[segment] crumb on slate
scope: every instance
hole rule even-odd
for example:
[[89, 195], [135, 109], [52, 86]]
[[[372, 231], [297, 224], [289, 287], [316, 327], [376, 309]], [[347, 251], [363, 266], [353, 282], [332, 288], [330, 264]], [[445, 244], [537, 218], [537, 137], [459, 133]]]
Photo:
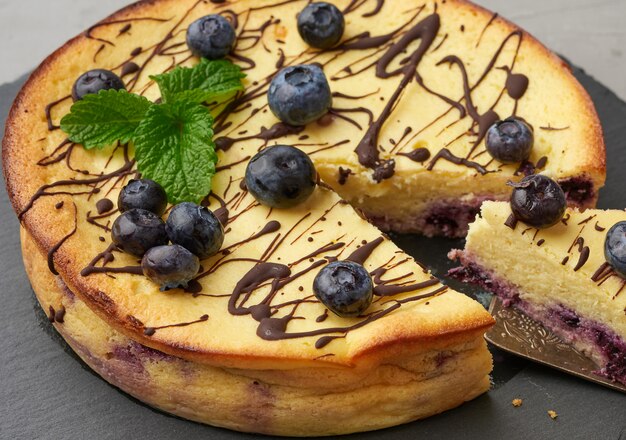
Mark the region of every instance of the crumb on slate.
[[520, 398], [516, 398], [511, 401], [513, 402], [511, 402], [514, 407], [518, 407], [522, 406], [523, 402], [524, 401]]
[[556, 420], [558, 416], [558, 414], [553, 410], [548, 410], [548, 415], [554, 420]]

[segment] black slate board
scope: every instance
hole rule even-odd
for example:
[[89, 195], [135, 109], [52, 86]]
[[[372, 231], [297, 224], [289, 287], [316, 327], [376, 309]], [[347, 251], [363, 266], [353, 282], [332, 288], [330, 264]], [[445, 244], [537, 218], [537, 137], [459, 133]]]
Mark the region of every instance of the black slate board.
[[[0, 193], [0, 292], [2, 299], [0, 310], [0, 439], [172, 439], [245, 440], [255, 436], [200, 425], [155, 411], [109, 385], [88, 369], [71, 351], [56, 333], [37, 304], [22, 266], [18, 233], [19, 225], [3, 189]], [[459, 408], [429, 419], [381, 431], [346, 436], [341, 439], [477, 439], [626, 440], [626, 396], [602, 387], [514, 357], [494, 349], [494, 387], [490, 392]], [[578, 69], [576, 75], [594, 99], [604, 127], [608, 153], [608, 186], [602, 191], [599, 206], [603, 208], [626, 208], [626, 175], [626, 104], [610, 91]], [[396, 243], [441, 276], [452, 266], [445, 256], [449, 249], [463, 246], [462, 240], [429, 239], [413, 236], [394, 236]], [[12, 101], [25, 79], [0, 87], [0, 121], [4, 121]], [[480, 292], [449, 282], [455, 287], [485, 302], [489, 299]], [[510, 400], [520, 397], [524, 400], [523, 407], [513, 408]], [[552, 420], [547, 413], [548, 409], [558, 412], [558, 420]]]

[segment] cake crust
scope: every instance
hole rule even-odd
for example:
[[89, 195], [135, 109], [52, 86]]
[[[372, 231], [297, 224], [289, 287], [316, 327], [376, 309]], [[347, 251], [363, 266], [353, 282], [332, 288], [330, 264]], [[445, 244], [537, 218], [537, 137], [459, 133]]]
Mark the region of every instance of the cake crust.
[[364, 370], [348, 368], [302, 368], [288, 371], [229, 369], [184, 360], [137, 343], [112, 328], [91, 311], [63, 282], [48, 271], [45, 256], [22, 228], [21, 235], [25, 266], [41, 306], [50, 314], [54, 327], [85, 362], [111, 384], [156, 408], [199, 422], [241, 431], [275, 435], [306, 436], [330, 435], [378, 429], [426, 417], [450, 409], [483, 393], [488, 389], [491, 360], [480, 332], [460, 335], [456, 340], [418, 350], [408, 350], [381, 358], [380, 364]]

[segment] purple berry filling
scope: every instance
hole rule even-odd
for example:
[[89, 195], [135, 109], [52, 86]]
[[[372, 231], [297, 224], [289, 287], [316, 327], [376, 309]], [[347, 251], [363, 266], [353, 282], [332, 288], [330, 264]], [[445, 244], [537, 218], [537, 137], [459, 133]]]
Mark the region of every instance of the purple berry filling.
[[[452, 199], [435, 201], [430, 204], [425, 212], [418, 217], [406, 219], [400, 219], [372, 214], [365, 211], [366, 217], [375, 225], [384, 231], [391, 231], [399, 233], [419, 233], [428, 237], [439, 236], [451, 238], [461, 238], [466, 236], [468, 231], [468, 225], [474, 221], [475, 217], [479, 214], [482, 203], [489, 200], [506, 200], [501, 196], [483, 195], [466, 200]], [[565, 194], [569, 206], [581, 207], [592, 207], [597, 195], [591, 180], [585, 177], [572, 177], [558, 182]]]
[[126, 346], [116, 346], [112, 353], [115, 358], [128, 364], [138, 372], [143, 372], [144, 368], [143, 363], [145, 361], [169, 361], [178, 359], [174, 357], [162, 352], [138, 343], [134, 341], [130, 341]]
[[593, 347], [593, 358], [601, 364], [601, 368], [594, 372], [611, 380], [626, 384], [626, 341], [605, 325], [580, 316], [574, 311], [560, 304], [548, 308], [532, 304], [520, 299], [519, 288], [497, 277], [477, 264], [463, 251], [456, 250], [449, 253], [449, 257], [454, 260], [459, 260], [463, 266], [449, 270], [448, 276], [463, 282], [474, 284], [492, 292], [503, 300], [505, 307], [514, 306], [533, 319], [541, 323], [568, 343], [580, 342]]
[[392, 231], [400, 233], [420, 233], [428, 237], [441, 236], [452, 238], [461, 238], [467, 235], [469, 223], [473, 222], [476, 216], [480, 211], [480, 207], [484, 201], [498, 199], [493, 196], [480, 196], [467, 200], [443, 200], [432, 202], [427, 209], [421, 216], [410, 219], [397, 219], [372, 215], [365, 213], [370, 221], [384, 231]]
[[583, 177], [574, 177], [568, 179], [562, 180], [558, 182], [565, 194], [569, 205], [580, 207], [591, 207], [596, 198], [596, 192], [594, 188], [593, 183], [590, 179]]

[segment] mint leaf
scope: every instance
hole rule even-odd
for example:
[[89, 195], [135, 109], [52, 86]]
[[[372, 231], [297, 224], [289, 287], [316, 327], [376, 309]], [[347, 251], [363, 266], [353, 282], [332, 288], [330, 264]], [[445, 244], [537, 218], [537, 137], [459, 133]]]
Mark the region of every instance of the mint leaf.
[[168, 196], [169, 202], [173, 204], [188, 201], [199, 203], [210, 191], [212, 178], [215, 173], [215, 167], [217, 156], [214, 149], [212, 124], [213, 120], [207, 109], [196, 103], [185, 101], [176, 101], [171, 103], [156, 105], [150, 108], [138, 128], [134, 137], [136, 162], [143, 177], [154, 180], [163, 186]]
[[221, 95], [243, 90], [241, 79], [245, 77], [240, 68], [227, 60], [211, 60], [203, 59], [195, 67], [178, 67], [171, 71], [164, 74], [149, 77], [158, 83], [164, 104], [177, 99], [181, 99], [201, 103], [206, 102]]
[[148, 110], [153, 104], [147, 99], [141, 96], [129, 93], [124, 90], [110, 90], [101, 90], [98, 94], [86, 95], [83, 99], [76, 102], [72, 105], [70, 112], [61, 119], [61, 129], [67, 134], [70, 141], [81, 144], [87, 149], [100, 148], [114, 144], [115, 142], [128, 143]]

